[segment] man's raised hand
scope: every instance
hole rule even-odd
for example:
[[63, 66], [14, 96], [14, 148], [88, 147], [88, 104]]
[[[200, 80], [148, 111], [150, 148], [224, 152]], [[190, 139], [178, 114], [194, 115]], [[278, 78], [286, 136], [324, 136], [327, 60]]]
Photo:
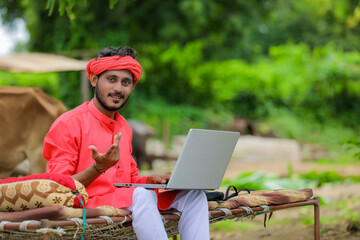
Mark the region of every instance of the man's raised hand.
[[92, 150], [92, 157], [95, 161], [95, 168], [100, 172], [104, 172], [108, 169], [113, 166], [119, 161], [120, 157], [120, 152], [119, 145], [121, 137], [121, 132], [114, 136], [114, 141], [113, 143], [105, 153], [99, 153], [96, 147], [92, 145], [88, 148]]

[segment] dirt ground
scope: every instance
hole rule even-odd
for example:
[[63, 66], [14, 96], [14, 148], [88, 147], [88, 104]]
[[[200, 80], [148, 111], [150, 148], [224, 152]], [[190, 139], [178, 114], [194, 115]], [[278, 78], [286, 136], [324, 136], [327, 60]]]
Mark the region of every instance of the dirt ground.
[[[284, 226], [273, 226], [261, 229], [252, 230], [232, 231], [227, 233], [211, 232], [211, 240], [235, 240], [239, 239], [266, 240], [305, 240], [314, 239], [314, 235], [312, 226], [307, 226], [299, 224], [298, 225]], [[320, 235], [320, 239], [329, 240], [360, 240], [360, 232], [351, 233], [346, 230], [346, 226], [342, 225], [327, 225], [325, 226], [321, 226], [322, 231]]]

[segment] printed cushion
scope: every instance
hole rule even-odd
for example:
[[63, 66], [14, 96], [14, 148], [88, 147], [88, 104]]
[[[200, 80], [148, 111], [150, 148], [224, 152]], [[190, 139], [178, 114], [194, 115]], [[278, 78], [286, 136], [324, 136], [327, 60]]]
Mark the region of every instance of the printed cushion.
[[216, 208], [226, 208], [230, 209], [237, 208], [240, 206], [253, 207], [263, 205], [270, 205], [290, 203], [295, 202], [304, 201], [308, 199], [314, 195], [312, 189], [291, 190], [281, 189], [276, 190], [266, 190], [252, 191], [250, 194], [242, 192], [238, 195], [222, 203], [213, 202], [209, 202], [209, 209], [212, 210]]
[[14, 212], [15, 211], [21, 211], [52, 206], [81, 207], [82, 205], [80, 199], [81, 198], [82, 202], [86, 205], [88, 198], [85, 188], [81, 183], [67, 175], [51, 173], [45, 173], [41, 174], [37, 174], [19, 178], [16, 177], [4, 179], [0, 179], [0, 211]]

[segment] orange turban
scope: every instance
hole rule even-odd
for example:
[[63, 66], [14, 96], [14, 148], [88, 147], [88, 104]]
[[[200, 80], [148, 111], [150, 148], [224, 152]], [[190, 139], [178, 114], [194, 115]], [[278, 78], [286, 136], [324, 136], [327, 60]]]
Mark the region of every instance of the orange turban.
[[120, 70], [125, 69], [130, 71], [134, 76], [134, 83], [135, 85], [140, 78], [141, 78], [142, 72], [142, 68], [140, 64], [135, 59], [130, 56], [112, 56], [108, 57], [103, 57], [96, 59], [91, 59], [88, 63], [86, 68], [87, 70], [87, 75], [90, 80], [90, 74], [93, 73], [97, 75], [107, 70]]

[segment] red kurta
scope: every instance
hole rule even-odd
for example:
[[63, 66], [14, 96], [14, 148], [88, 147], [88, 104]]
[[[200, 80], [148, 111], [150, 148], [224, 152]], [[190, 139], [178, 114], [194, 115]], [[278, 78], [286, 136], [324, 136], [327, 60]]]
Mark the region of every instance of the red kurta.
[[[138, 169], [134, 160], [131, 155], [132, 149], [131, 143], [132, 139], [132, 130], [125, 120], [120, 114], [116, 112], [116, 121], [109, 118], [99, 111], [95, 106], [92, 100], [60, 116], [53, 124], [44, 140], [43, 155], [48, 161], [47, 168], [47, 172], [61, 173], [69, 175], [74, 175], [84, 170], [95, 162], [91, 155], [91, 151], [88, 147], [91, 145], [95, 145], [100, 153], [104, 153], [113, 144], [114, 136], [120, 132], [122, 133], [120, 141], [120, 159], [116, 165], [112, 167], [102, 174], [86, 188], [89, 196], [87, 207], [95, 207], [103, 205], [109, 205], [118, 208], [124, 208], [132, 205], [132, 195], [134, 188], [115, 188], [112, 183], [118, 182], [146, 183], [147, 177], [142, 177], [138, 176]], [[169, 191], [170, 197], [159, 197], [159, 209], [164, 209], [168, 208], [176, 194]]]

